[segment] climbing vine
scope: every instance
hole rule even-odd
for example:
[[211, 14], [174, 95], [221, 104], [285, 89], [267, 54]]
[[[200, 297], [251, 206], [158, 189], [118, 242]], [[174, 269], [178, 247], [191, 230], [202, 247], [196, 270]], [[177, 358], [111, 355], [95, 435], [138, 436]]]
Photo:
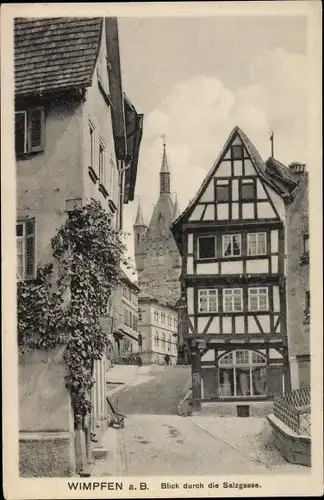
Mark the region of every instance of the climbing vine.
[[[121, 239], [122, 234], [112, 228], [111, 219], [98, 201], [92, 200], [87, 205], [73, 210], [52, 240], [53, 255], [55, 259], [56, 275], [51, 263], [38, 270], [37, 278], [32, 282], [23, 282], [18, 284], [18, 339], [21, 350], [32, 348], [50, 348], [62, 342], [66, 343], [64, 358], [68, 368], [66, 383], [70, 393], [76, 419], [81, 418], [91, 411], [90, 391], [94, 383], [93, 374], [94, 362], [102, 357], [103, 351], [108, 340], [100, 324], [100, 318], [106, 314], [109, 298], [113, 289], [120, 281], [120, 265], [124, 264], [129, 267], [129, 262], [124, 258], [125, 246]], [[64, 295], [69, 292], [69, 301]]]

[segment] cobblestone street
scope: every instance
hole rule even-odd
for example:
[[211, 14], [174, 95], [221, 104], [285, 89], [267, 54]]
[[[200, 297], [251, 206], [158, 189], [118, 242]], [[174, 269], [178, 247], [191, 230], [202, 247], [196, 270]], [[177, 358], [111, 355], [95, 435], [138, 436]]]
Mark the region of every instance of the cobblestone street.
[[185, 475], [260, 474], [287, 474], [291, 473], [306, 474], [311, 473], [309, 468], [289, 464], [284, 460], [272, 444], [270, 430], [264, 418], [217, 418], [213, 416], [181, 417], [176, 414], [176, 407], [190, 372], [184, 367], [173, 367], [151, 366], [133, 371], [131, 384], [123, 389], [114, 399], [119, 411], [127, 415], [124, 429], [118, 430], [108, 429], [105, 439], [109, 451], [115, 442], [115, 449], [110, 452], [108, 459], [97, 463], [95, 475], [112, 475], [139, 476], [143, 475], [160, 476]]

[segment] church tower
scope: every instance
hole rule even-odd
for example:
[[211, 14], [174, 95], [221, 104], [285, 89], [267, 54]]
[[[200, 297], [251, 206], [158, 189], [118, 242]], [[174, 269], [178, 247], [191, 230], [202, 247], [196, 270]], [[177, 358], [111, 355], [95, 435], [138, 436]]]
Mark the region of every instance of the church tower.
[[151, 217], [148, 227], [145, 226], [140, 206], [139, 206], [134, 227], [135, 260], [139, 287], [150, 294], [163, 303], [171, 305], [175, 305], [180, 297], [180, 284], [179, 280], [181, 268], [181, 257], [170, 229], [171, 224], [179, 214], [177, 199], [174, 203], [171, 194], [171, 178], [167, 155], [166, 145], [164, 141], [163, 148], [163, 152], [159, 177], [159, 196]]

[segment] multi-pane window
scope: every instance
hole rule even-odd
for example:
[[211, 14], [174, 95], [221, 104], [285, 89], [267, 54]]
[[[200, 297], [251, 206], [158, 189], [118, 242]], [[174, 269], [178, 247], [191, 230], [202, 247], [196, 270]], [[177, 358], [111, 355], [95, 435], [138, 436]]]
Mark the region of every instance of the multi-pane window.
[[216, 256], [216, 237], [214, 236], [205, 236], [201, 237], [198, 237], [198, 259], [202, 259], [215, 258]]
[[229, 201], [230, 189], [229, 185], [228, 184], [224, 185], [217, 183], [216, 186], [216, 201], [218, 202], [220, 201], [224, 202]]
[[263, 311], [268, 310], [269, 307], [268, 302], [268, 289], [267, 287], [265, 288], [249, 288], [248, 291], [249, 307], [249, 311]]
[[266, 253], [266, 234], [265, 232], [262, 232], [258, 233], [249, 233], [248, 236], [247, 249], [248, 247], [248, 255], [252, 256], [261, 255], [265, 255]]
[[241, 254], [241, 235], [239, 234], [236, 234], [232, 235], [224, 235], [222, 241], [223, 253], [223, 257], [231, 257], [240, 256]]
[[15, 111], [15, 148], [16, 154], [30, 153], [42, 151], [44, 148], [45, 126], [45, 115], [43, 107], [37, 107], [37, 108]]
[[241, 199], [245, 201], [255, 199], [255, 185], [254, 180], [250, 179], [251, 180], [242, 180], [241, 187]]
[[152, 265], [157, 265], [157, 256], [152, 256]]
[[36, 249], [35, 226], [35, 221], [33, 218], [29, 218], [23, 221], [17, 221], [16, 226], [16, 247], [17, 269], [16, 268], [17, 278], [19, 281], [23, 280], [34, 279], [36, 274]]
[[217, 312], [218, 308], [218, 291], [215, 289], [204, 289], [198, 291], [198, 300], [199, 312]]
[[165, 324], [165, 319], [166, 315], [163, 311], [161, 314], [161, 323], [164, 324]]
[[99, 144], [99, 183], [103, 185], [107, 184], [106, 183], [105, 168], [105, 147], [101, 140]]
[[260, 354], [256, 352], [245, 350], [237, 350], [223, 356], [219, 361], [219, 395], [223, 397], [245, 397], [266, 395], [266, 358]]
[[243, 296], [242, 289], [240, 288], [232, 288], [230, 289], [224, 289], [223, 292], [223, 309], [225, 313], [228, 312], [241, 312], [243, 309]]

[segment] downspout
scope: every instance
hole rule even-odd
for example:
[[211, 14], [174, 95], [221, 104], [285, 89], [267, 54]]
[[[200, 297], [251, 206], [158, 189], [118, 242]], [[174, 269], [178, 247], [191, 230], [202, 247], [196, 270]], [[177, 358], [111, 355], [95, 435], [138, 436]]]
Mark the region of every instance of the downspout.
[[[123, 226], [123, 209], [124, 191], [123, 187], [124, 177], [124, 172], [130, 168], [132, 164], [128, 164], [128, 165], [124, 167], [118, 168], [119, 176], [119, 205], [120, 203], [119, 212], [119, 230], [122, 230]], [[119, 165], [120, 165], [124, 164], [122, 160], [119, 161]]]

